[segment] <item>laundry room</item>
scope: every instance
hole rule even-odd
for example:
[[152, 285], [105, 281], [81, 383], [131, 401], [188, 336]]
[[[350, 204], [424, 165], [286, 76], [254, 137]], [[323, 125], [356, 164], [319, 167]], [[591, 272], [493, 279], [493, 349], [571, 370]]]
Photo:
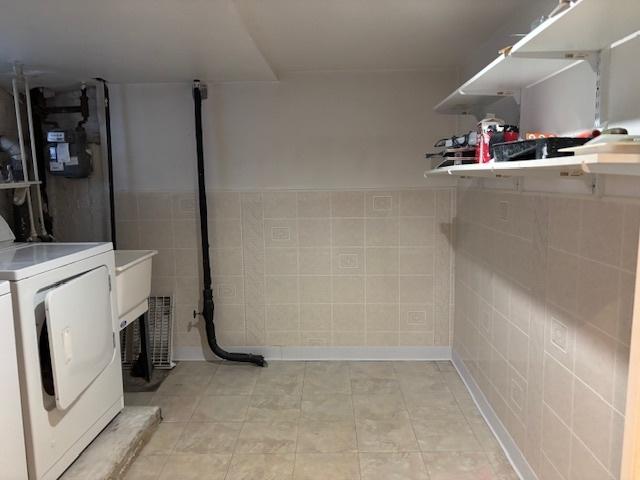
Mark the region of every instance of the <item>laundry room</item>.
[[637, 281], [640, 225], [640, 5], [636, 0], [225, 0], [62, 2], [46, 7], [36, 0], [7, 0], [0, 19], [0, 311], [3, 405], [0, 411], [0, 480], [196, 480], [640, 480], [640, 285]]

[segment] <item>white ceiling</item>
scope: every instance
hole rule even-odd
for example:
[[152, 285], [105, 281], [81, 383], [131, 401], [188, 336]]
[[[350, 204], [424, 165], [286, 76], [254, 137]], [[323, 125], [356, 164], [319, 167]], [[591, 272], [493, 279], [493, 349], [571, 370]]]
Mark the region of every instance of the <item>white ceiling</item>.
[[513, 15], [518, 7], [527, 4], [527, 0], [236, 0], [239, 10], [259, 48], [278, 72], [317, 70], [416, 70], [457, 66], [475, 45], [489, 38], [495, 29]]
[[0, 64], [23, 63], [27, 69], [41, 72], [33, 83], [45, 83], [62, 75], [74, 80], [102, 77], [116, 83], [162, 82], [185, 81], [198, 77], [211, 82], [244, 81], [270, 81], [289, 71], [338, 70], [412, 70], [446, 68], [458, 65], [474, 46], [488, 38], [494, 29], [508, 20], [527, 0], [105, 0], [59, 0], [52, 2], [37, 0], [0, 0]]
[[184, 81], [199, 77], [212, 81], [275, 80], [274, 74], [248, 34], [232, 0], [57, 0], [53, 2], [38, 0], [0, 0], [0, 60], [7, 62], [18, 61], [37, 70], [59, 70], [74, 76], [87, 78], [102, 77], [110, 81], [131, 83]]

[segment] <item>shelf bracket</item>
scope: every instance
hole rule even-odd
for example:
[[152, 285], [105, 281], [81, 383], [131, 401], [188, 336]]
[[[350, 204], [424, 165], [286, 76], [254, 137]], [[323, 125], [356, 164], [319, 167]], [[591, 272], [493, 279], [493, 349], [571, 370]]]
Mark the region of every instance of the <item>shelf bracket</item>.
[[609, 120], [608, 115], [608, 109], [609, 97], [608, 99], [609, 86], [610, 50], [607, 49], [597, 53], [595, 63], [596, 84], [595, 99], [595, 115], [594, 124], [595, 128], [606, 128]]
[[591, 194], [599, 198], [601, 198], [604, 194], [604, 188], [605, 180], [604, 176], [597, 174], [585, 174], [584, 176], [585, 182], [590, 190]]
[[599, 75], [601, 70], [602, 56], [603, 58], [602, 51], [598, 51], [594, 52], [591, 52], [589, 56], [585, 60], [590, 66], [593, 72], [597, 75]]
[[512, 56], [518, 58], [547, 59], [571, 60], [588, 62], [594, 71], [594, 73], [597, 69], [598, 57], [599, 52], [597, 51], [585, 50], [587, 51], [551, 51], [529, 52], [513, 52], [509, 54]]
[[513, 189], [515, 192], [522, 193], [524, 192], [524, 178], [522, 177], [514, 177], [513, 180]]

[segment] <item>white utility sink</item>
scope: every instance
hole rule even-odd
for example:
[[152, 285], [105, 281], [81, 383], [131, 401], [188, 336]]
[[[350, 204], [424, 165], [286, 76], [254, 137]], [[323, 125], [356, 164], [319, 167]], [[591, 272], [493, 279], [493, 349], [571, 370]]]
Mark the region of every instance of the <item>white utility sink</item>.
[[148, 310], [148, 299], [151, 289], [152, 257], [159, 253], [153, 250], [115, 250], [116, 287], [119, 323], [121, 330]]

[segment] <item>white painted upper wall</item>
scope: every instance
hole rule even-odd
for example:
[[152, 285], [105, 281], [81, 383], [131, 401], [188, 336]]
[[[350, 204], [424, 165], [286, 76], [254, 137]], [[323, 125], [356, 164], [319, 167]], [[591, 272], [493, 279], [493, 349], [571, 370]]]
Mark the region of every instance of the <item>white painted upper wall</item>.
[[[548, 80], [526, 90], [523, 95], [521, 124], [523, 130], [541, 130], [565, 134], [593, 128], [595, 120], [595, 107], [596, 75], [585, 61]], [[606, 92], [608, 96], [608, 107], [603, 116], [610, 126], [619, 126], [627, 128], [631, 133], [640, 135], [640, 91], [637, 87], [640, 83], [640, 65], [637, 61], [640, 55], [640, 36], [612, 49], [608, 74], [609, 80]]]
[[[444, 117], [434, 113], [431, 107], [454, 87], [456, 80], [454, 72], [415, 72], [335, 73], [287, 74], [280, 82], [209, 85], [209, 97], [203, 104], [205, 151], [208, 187], [215, 189], [341, 188], [403, 187], [425, 186], [423, 173], [428, 166], [423, 154], [430, 150], [435, 141], [455, 130], [456, 117]], [[112, 89], [112, 113], [116, 184], [117, 190], [193, 190], [196, 184], [193, 104], [190, 84], [123, 85]]]
[[[436, 139], [473, 127], [468, 118], [436, 115], [431, 109], [461, 82], [452, 72], [372, 72], [292, 73], [282, 75], [279, 82], [209, 85], [210, 98], [204, 102], [205, 142], [208, 186], [215, 189], [354, 188], [424, 186], [423, 172], [426, 166], [423, 156]], [[116, 164], [116, 187], [121, 190], [193, 190], [196, 184], [193, 109], [190, 84], [127, 85], [113, 88], [114, 149]], [[543, 130], [564, 134], [591, 128], [594, 121], [595, 76], [587, 64], [581, 64], [524, 92], [520, 110], [522, 130]], [[640, 50], [640, 39], [636, 39], [614, 49], [611, 56], [609, 117], [612, 125], [622, 125], [640, 134], [640, 93], [634, 86], [639, 84], [640, 68], [635, 60]], [[497, 30], [494, 36], [469, 63], [483, 65], [494, 57], [496, 45], [503, 45], [509, 31], [525, 31], [535, 16], [549, 11], [555, 2], [543, 0], [527, 7], [517, 22]]]
[[124, 86], [112, 85], [110, 91], [114, 177], [115, 188], [122, 191], [145, 190], [189, 191], [194, 190], [197, 183], [196, 173], [194, 120], [191, 84], [137, 84]]

